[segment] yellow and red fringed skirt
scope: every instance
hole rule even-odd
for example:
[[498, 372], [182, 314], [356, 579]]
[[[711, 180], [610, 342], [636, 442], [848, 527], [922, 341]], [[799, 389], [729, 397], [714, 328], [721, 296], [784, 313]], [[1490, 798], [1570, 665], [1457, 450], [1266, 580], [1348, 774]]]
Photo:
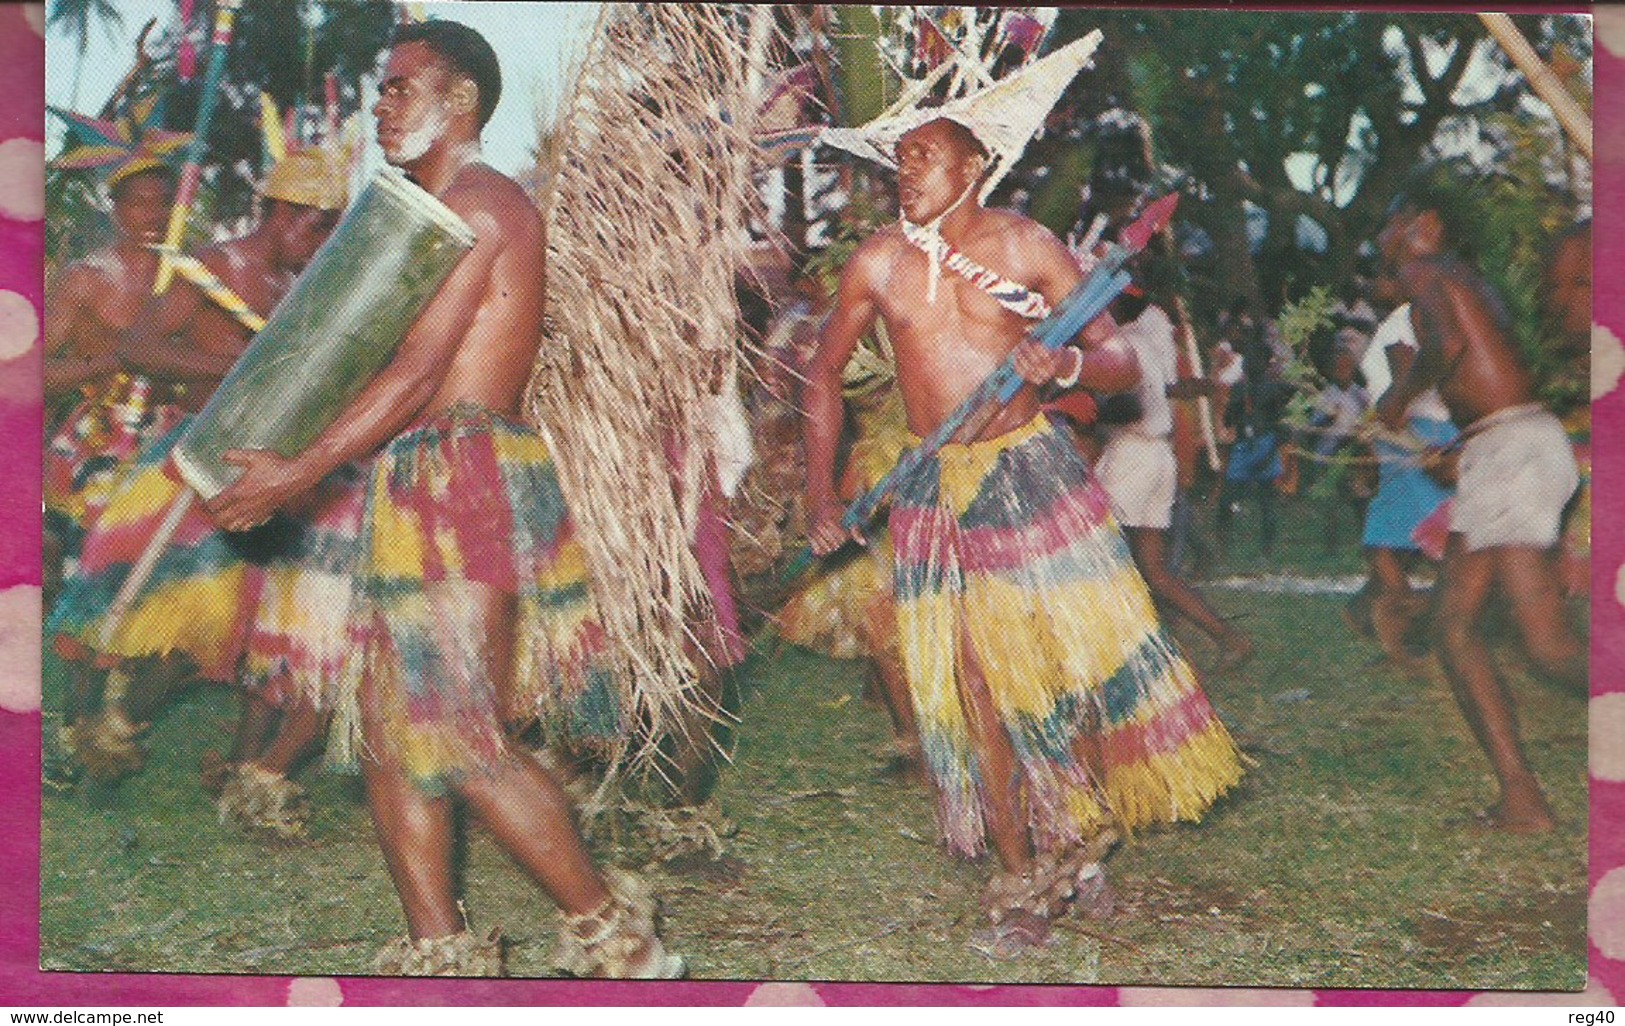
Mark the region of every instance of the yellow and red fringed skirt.
[[[623, 707], [607, 655], [607, 642], [589, 586], [584, 550], [576, 536], [547, 445], [533, 430], [479, 406], [460, 404], [387, 444], [370, 469], [362, 515], [355, 612], [351, 619], [352, 657], [342, 679], [330, 761], [353, 762], [359, 740], [372, 752], [393, 757], [425, 789], [436, 792], [461, 776], [491, 769], [504, 750], [504, 724], [528, 717], [583, 739], [618, 737]], [[493, 655], [481, 592], [491, 590], [515, 597], [514, 642], [506, 686], [500, 694], [490, 664]], [[362, 738], [358, 701], [362, 686], [372, 690], [374, 714]]]
[[788, 599], [774, 617], [778, 638], [835, 659], [869, 659], [884, 653], [874, 651], [877, 645], [894, 648], [895, 638], [886, 638], [873, 628], [890, 622], [892, 553], [888, 534], [883, 530], [875, 532], [861, 550], [827, 559], [813, 579]]
[[1196, 820], [1243, 775], [1240, 755], [1189, 666], [1165, 632], [1103, 493], [1071, 440], [1041, 416], [1023, 427], [989, 442], [948, 446], [899, 487], [889, 522], [895, 554], [894, 583], [902, 655], [928, 766], [937, 786], [941, 828], [951, 848], [970, 857], [985, 851], [986, 796], [982, 752], [967, 703], [967, 653], [985, 687], [992, 712], [1014, 755], [1033, 838], [1042, 851], [1085, 840], [1109, 825], [1125, 832], [1157, 823]]
[[[780, 639], [840, 659], [872, 658], [884, 653], [873, 651], [878, 646], [889, 652], [895, 649], [895, 640], [886, 629], [892, 621], [891, 550], [889, 534], [883, 529], [871, 531], [867, 545], [860, 551], [829, 561], [781, 607], [774, 619]], [[894, 388], [874, 408], [852, 410], [858, 434], [848, 453], [841, 494], [850, 500], [868, 491], [888, 473], [911, 442], [901, 401]]]
[[333, 703], [350, 650], [350, 625], [360, 548], [360, 535], [368, 464], [352, 464], [332, 473], [298, 509], [291, 511], [274, 559], [268, 563], [241, 669], [241, 683], [274, 707], [281, 708], [298, 695], [323, 708]]
[[42, 490], [47, 523], [60, 534], [69, 554], [76, 554], [82, 543], [83, 534], [112, 495], [121, 478], [142, 448], [169, 433], [186, 415], [180, 407], [156, 401], [147, 380], [120, 373], [85, 387], [85, 396], [46, 443], [42, 463]]
[[278, 551], [287, 525], [280, 518], [250, 533], [219, 532], [198, 504], [190, 508], [147, 582], [109, 638], [103, 639], [104, 625], [116, 595], [173, 504], [187, 491], [167, 459], [188, 423], [184, 419], [136, 458], [88, 529], [76, 569], [69, 574], [44, 630], [61, 656], [71, 659], [119, 660], [179, 655], [189, 658], [201, 676], [217, 682], [234, 682], [262, 585], [265, 563]]

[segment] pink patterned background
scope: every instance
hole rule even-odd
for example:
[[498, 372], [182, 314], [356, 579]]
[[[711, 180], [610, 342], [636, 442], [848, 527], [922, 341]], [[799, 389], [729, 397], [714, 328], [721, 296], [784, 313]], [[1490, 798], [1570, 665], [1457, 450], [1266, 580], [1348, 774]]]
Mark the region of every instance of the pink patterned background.
[[[1580, 994], [1353, 991], [765, 983], [643, 984], [521, 980], [489, 982], [220, 976], [206, 977], [41, 973], [37, 968], [40, 712], [40, 555], [39, 551], [40, 319], [43, 243], [43, 9], [39, 4], [0, 6], [0, 440], [0, 558], [0, 752], [0, 792], [10, 797], [0, 807], [0, 878], [0, 1004], [71, 1003], [82, 1005], [452, 1005], [599, 1004], [836, 1005], [846, 1004], [1015, 1005], [1516, 1005], [1520, 1004], [1615, 1005], [1625, 996], [1625, 529], [1612, 527], [1611, 515], [1596, 516], [1590, 738], [1592, 820], [1589, 915], [1590, 980]], [[1625, 367], [1625, 275], [1598, 274], [1592, 377], [1596, 432], [1607, 439], [1625, 427], [1625, 393], [1617, 387]], [[1625, 106], [1597, 104], [1596, 143], [1597, 267], [1625, 268], [1625, 234], [1612, 225], [1625, 184]], [[1596, 92], [1605, 97], [1625, 85], [1625, 9], [1603, 9], [1597, 13]], [[1609, 443], [1598, 446], [1594, 463], [1599, 508], [1619, 510], [1625, 451]]]

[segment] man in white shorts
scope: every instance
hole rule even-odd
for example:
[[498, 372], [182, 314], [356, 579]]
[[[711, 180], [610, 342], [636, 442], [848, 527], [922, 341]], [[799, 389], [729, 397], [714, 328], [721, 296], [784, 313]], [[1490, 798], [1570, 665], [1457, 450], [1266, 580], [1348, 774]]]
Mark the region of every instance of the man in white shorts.
[[1194, 396], [1201, 385], [1179, 381], [1175, 328], [1165, 311], [1142, 296], [1125, 294], [1112, 310], [1119, 323], [1119, 336], [1137, 358], [1141, 377], [1135, 393], [1139, 416], [1130, 422], [1106, 425], [1107, 439], [1095, 471], [1110, 500], [1112, 512], [1124, 532], [1138, 568], [1158, 603], [1181, 613], [1212, 638], [1222, 653], [1218, 669], [1230, 669], [1243, 663], [1253, 652], [1253, 641], [1224, 620], [1192, 586], [1174, 573], [1167, 561], [1168, 536], [1177, 489], [1177, 463], [1171, 438], [1174, 422], [1169, 399]]
[[[1426, 612], [1427, 598], [1412, 591], [1408, 573], [1420, 550], [1414, 536], [1418, 526], [1451, 497], [1451, 491], [1430, 477], [1413, 447], [1398, 440], [1379, 438], [1372, 443], [1378, 463], [1378, 490], [1367, 507], [1362, 542], [1368, 569], [1368, 584], [1361, 595], [1368, 604], [1372, 631], [1389, 663], [1414, 674], [1421, 673], [1421, 664], [1407, 647], [1407, 636], [1412, 626]], [[1406, 377], [1420, 349], [1412, 325], [1412, 304], [1402, 301], [1377, 329], [1360, 365], [1373, 401], [1380, 401], [1395, 381]], [[1459, 432], [1438, 390], [1430, 387], [1412, 399], [1405, 413], [1404, 430], [1423, 446], [1444, 447], [1454, 442]], [[1379, 289], [1390, 291], [1398, 286], [1386, 277], [1379, 279]]]
[[1555, 416], [1538, 402], [1502, 408], [1471, 424], [1460, 450], [1458, 492], [1451, 514], [1451, 532], [1462, 534], [1470, 553], [1498, 547], [1525, 547], [1545, 551], [1555, 545], [1560, 533], [1563, 510], [1580, 482], [1568, 436]]
[[1458, 192], [1423, 179], [1396, 200], [1378, 243], [1410, 304], [1419, 349], [1409, 371], [1391, 387], [1376, 409], [1389, 428], [1402, 427], [1413, 399], [1435, 387], [1456, 423], [1463, 425], [1458, 482], [1444, 564], [1437, 626], [1440, 655], [1463, 715], [1497, 775], [1501, 797], [1476, 817], [1484, 827], [1530, 834], [1551, 829], [1556, 821], [1521, 747], [1513, 703], [1477, 625], [1484, 608], [1497, 587], [1506, 596], [1536, 670], [1581, 689], [1586, 679], [1586, 653], [1566, 622], [1554, 557], [1563, 510], [1579, 484], [1574, 455], [1559, 421], [1534, 400], [1533, 380], [1512, 339], [1505, 306], [1478, 273], [1455, 254], [1475, 213], [1464, 208]]

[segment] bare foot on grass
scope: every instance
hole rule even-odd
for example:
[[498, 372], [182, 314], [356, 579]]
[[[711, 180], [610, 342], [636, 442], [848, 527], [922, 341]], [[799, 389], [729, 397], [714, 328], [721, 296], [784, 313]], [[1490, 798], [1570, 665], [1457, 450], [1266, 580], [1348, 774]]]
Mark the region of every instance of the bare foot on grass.
[[1215, 667], [1215, 673], [1227, 673], [1240, 668], [1255, 654], [1255, 644], [1250, 637], [1238, 631], [1233, 631], [1229, 636], [1219, 642], [1221, 653]]
[[1478, 811], [1467, 825], [1472, 831], [1488, 833], [1504, 833], [1521, 836], [1545, 833], [1555, 828], [1556, 820], [1545, 800], [1537, 795], [1531, 804], [1518, 803], [1515, 807], [1504, 801]]

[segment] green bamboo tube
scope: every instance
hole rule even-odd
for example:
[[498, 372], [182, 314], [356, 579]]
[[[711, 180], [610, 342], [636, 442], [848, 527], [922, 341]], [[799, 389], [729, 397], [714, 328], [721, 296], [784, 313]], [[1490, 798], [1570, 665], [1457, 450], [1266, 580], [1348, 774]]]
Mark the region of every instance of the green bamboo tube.
[[173, 450], [172, 459], [183, 480], [206, 501], [227, 488], [242, 471], [223, 462], [223, 454], [230, 449], [267, 449], [291, 457], [304, 449], [390, 360], [408, 330], [474, 242], [474, 232], [453, 211], [395, 171], [383, 171], [369, 183]]

